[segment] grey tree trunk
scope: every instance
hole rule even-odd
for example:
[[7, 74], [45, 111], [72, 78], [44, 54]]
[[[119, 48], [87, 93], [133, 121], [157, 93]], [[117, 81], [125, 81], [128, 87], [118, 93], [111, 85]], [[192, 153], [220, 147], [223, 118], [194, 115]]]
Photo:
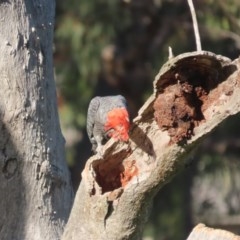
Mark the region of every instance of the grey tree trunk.
[[64, 154], [64, 140], [61, 134], [57, 110], [55, 86], [53, 73], [52, 50], [55, 5], [55, 1], [27, 0], [0, 0], [0, 79], [1, 83], [0, 92], [0, 210], [0, 240], [51, 240], [60, 239], [65, 224], [72, 204], [73, 197], [69, 174], [66, 166]]

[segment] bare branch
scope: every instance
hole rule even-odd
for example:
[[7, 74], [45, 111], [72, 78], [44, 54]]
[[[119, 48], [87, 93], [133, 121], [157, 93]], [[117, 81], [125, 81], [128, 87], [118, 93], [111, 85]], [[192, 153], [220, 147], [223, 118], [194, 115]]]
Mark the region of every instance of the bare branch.
[[187, 0], [189, 5], [190, 10], [192, 18], [194, 31], [196, 44], [197, 51], [202, 51], [202, 49], [200, 37], [198, 25], [195, 9], [193, 4], [192, 0]]
[[170, 45], [168, 48], [169, 54], [168, 59], [170, 59], [174, 57], [173, 53], [172, 48]]

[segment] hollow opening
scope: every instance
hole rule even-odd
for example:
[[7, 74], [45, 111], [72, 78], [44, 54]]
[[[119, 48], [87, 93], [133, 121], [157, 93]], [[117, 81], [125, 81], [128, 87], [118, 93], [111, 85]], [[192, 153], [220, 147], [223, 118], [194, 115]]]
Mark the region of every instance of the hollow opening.
[[[161, 85], [161, 78], [158, 85], [159, 89], [158, 95], [153, 106], [155, 119], [160, 129], [167, 130], [171, 139], [171, 143], [185, 143], [194, 133], [194, 128], [200, 124], [204, 119], [204, 111], [206, 107], [206, 102], [210, 101], [209, 95], [213, 89], [217, 88], [218, 84], [226, 79], [226, 69], [223, 70], [219, 64], [212, 68], [208, 66], [201, 65], [187, 61], [178, 66], [178, 68], [172, 69], [163, 76], [163, 85]], [[170, 79], [166, 80], [166, 75]], [[233, 72], [233, 68], [229, 73]]]
[[[102, 189], [102, 194], [106, 192], [110, 192], [122, 187], [123, 188], [126, 186], [135, 175], [138, 175], [138, 168], [135, 160], [126, 158], [126, 154], [124, 153], [120, 153], [118, 154], [110, 157], [101, 161], [97, 161], [94, 165], [93, 167], [96, 174], [96, 179], [95, 179], [98, 184]], [[125, 159], [124, 161], [121, 159]]]

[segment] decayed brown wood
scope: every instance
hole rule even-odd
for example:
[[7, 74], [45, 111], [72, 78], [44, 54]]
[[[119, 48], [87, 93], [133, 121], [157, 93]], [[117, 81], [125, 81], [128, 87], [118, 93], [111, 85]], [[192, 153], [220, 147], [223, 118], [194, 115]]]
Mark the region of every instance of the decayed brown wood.
[[187, 240], [226, 240], [240, 240], [240, 236], [235, 235], [227, 231], [218, 229], [215, 229], [207, 227], [203, 224], [198, 224], [192, 231]]
[[105, 151], [103, 157], [93, 156], [88, 160], [82, 175], [82, 181], [76, 195], [72, 211], [63, 236], [62, 240], [77, 239], [141, 239], [142, 230], [147, 219], [153, 197], [160, 188], [168, 182], [185, 164], [186, 156], [204, 137], [226, 118], [240, 111], [240, 64], [239, 59], [233, 62], [229, 59], [209, 52], [194, 52], [183, 54], [169, 60], [161, 69], [154, 82], [154, 92], [139, 111], [138, 117], [134, 119], [130, 133], [130, 141], [126, 143], [120, 143], [110, 140], [105, 146]]

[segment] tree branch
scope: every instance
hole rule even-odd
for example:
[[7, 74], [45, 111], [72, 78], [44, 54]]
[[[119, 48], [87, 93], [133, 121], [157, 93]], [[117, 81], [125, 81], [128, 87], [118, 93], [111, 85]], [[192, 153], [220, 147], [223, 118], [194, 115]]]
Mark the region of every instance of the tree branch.
[[204, 224], [198, 224], [193, 230], [187, 239], [188, 240], [200, 240], [204, 239], [205, 240], [211, 239], [212, 240], [240, 240], [240, 237], [229, 232], [224, 230], [215, 229], [206, 227]]
[[208, 52], [195, 52], [183, 54], [169, 60], [161, 69], [154, 82], [154, 92], [139, 111], [138, 117], [134, 119], [130, 133], [131, 140], [127, 143], [115, 142], [111, 139], [105, 146], [103, 160], [95, 155], [88, 160], [82, 175], [82, 181], [78, 190], [69, 220], [63, 236], [62, 240], [77, 239], [141, 239], [142, 231], [148, 215], [153, 198], [159, 189], [172, 179], [175, 174], [185, 165], [185, 160], [189, 152], [211, 131], [226, 118], [240, 111], [240, 74], [239, 70], [240, 64], [239, 60], [232, 62], [227, 58]]
[[195, 9], [193, 4], [192, 0], [187, 0], [188, 2], [188, 3], [190, 10], [192, 18], [194, 31], [196, 43], [197, 51], [201, 51], [202, 49], [200, 37], [198, 25]]

